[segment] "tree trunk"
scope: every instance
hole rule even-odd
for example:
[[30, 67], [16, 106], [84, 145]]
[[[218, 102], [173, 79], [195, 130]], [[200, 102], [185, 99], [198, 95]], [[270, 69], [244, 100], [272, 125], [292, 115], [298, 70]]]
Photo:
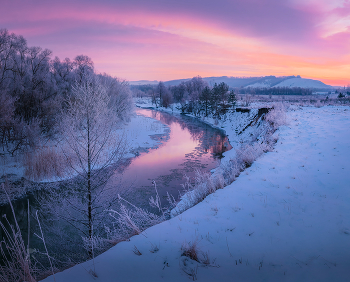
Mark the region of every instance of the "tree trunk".
[[88, 254], [89, 258], [92, 258], [92, 244], [91, 246], [92, 238], [92, 200], [91, 181], [91, 161], [90, 142], [90, 130], [89, 117], [88, 120], [88, 130], [87, 135], [88, 133], [88, 140], [87, 138], [88, 144], [87, 143], [88, 149], [87, 151], [88, 155], [88, 165], [87, 178], [88, 206], [88, 224], [89, 234], [89, 238], [90, 246], [89, 244]]

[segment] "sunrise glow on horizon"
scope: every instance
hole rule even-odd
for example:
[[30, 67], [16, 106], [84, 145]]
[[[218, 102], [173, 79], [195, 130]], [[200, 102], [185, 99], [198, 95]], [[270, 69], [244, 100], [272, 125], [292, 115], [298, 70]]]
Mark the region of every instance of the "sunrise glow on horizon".
[[293, 75], [320, 80], [326, 84], [343, 86], [350, 84], [350, 0], [288, 0], [284, 1], [272, 0], [219, 0], [215, 1], [203, 0], [184, 1], [138, 0], [123, 1], [103, 0], [99, 1], [87, 0], [68, 1], [26, 0], [1, 0], [1, 8], [0, 27], [26, 38], [29, 46], [39, 46], [53, 51], [53, 57], [58, 56], [61, 60], [67, 57], [71, 59], [80, 54], [88, 55], [94, 62], [96, 71], [133, 81], [140, 80], [167, 80], [189, 78], [199, 75], [203, 77], [212, 76], [264, 76], [268, 75], [283, 76]]

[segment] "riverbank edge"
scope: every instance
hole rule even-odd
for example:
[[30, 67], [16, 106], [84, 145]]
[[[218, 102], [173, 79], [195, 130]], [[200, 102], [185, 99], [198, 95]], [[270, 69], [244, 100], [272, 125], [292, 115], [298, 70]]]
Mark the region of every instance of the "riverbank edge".
[[[0, 184], [7, 182], [11, 189], [8, 193], [11, 201], [21, 200], [27, 196], [27, 195], [37, 191], [40, 191], [44, 189], [51, 188], [56, 189], [63, 181], [68, 181], [74, 178], [61, 179], [52, 181], [34, 181], [30, 180], [23, 176], [12, 173], [7, 174], [2, 174], [0, 178]], [[148, 136], [151, 140], [156, 141], [150, 146], [131, 146], [128, 151], [125, 155], [120, 161], [122, 164], [127, 163], [138, 157], [141, 153], [147, 153], [151, 150], [157, 149], [170, 138], [170, 128], [165, 124], [155, 119], [141, 115], [137, 115], [145, 119], [151, 119], [155, 122], [161, 124], [163, 128], [163, 132], [159, 133], [148, 134]], [[3, 206], [8, 205], [8, 199], [4, 191], [0, 191], [0, 207]], [[136, 112], [132, 113], [136, 116], [137, 114]]]
[[[312, 166], [319, 158], [320, 145], [325, 145], [332, 157], [334, 148], [318, 136], [322, 131], [313, 132], [310, 138], [309, 125], [319, 121], [309, 121], [310, 115], [301, 113], [297, 110], [288, 112], [290, 125], [280, 128], [280, 138], [274, 151], [266, 154], [256, 162], [230, 187], [211, 195], [202, 203], [175, 218], [150, 228], [141, 235], [132, 237], [129, 241], [121, 243], [97, 258], [58, 274], [55, 281], [111, 281], [180, 281], [184, 280], [213, 281], [219, 280], [224, 281], [311, 281], [317, 279], [321, 281], [348, 281], [349, 261], [344, 259], [349, 256], [338, 258], [335, 262], [333, 257], [323, 256], [318, 252], [326, 253], [337, 245], [333, 254], [347, 254], [343, 245], [336, 240], [329, 244], [327, 225], [331, 224], [335, 228], [338, 224], [334, 216], [328, 216], [326, 222], [323, 216], [329, 214], [329, 208], [336, 209], [337, 205], [328, 206], [325, 210], [322, 203], [329, 199], [319, 194], [315, 194], [311, 185], [316, 178], [310, 177], [309, 172], [315, 177], [317, 169]], [[210, 264], [188, 258], [184, 252], [184, 247], [193, 245], [199, 255], [206, 254]], [[344, 145], [343, 149], [348, 146], [343, 135], [345, 128], [341, 128], [341, 119], [336, 117], [338, 127], [335, 135], [329, 134], [324, 136]], [[335, 229], [332, 233], [335, 239], [343, 238], [342, 243], [348, 238], [349, 229], [341, 229], [342, 233]], [[324, 188], [318, 182], [316, 187], [324, 190], [333, 186], [333, 178], [326, 173], [317, 173], [329, 180]], [[331, 172], [337, 172], [349, 179], [348, 174], [338, 166]], [[312, 154], [312, 159], [300, 158], [300, 147], [305, 155]], [[96, 268], [97, 279], [87, 271]], [[293, 210], [290, 205], [301, 201], [308, 206], [293, 205]], [[326, 249], [316, 249], [321, 241]], [[295, 138], [301, 139], [309, 142], [295, 142]], [[338, 203], [343, 199], [335, 194]], [[344, 154], [338, 154], [333, 157], [338, 159]], [[44, 281], [54, 281], [52, 276]], [[308, 209], [315, 206], [320, 209]], [[303, 187], [310, 188], [304, 192]], [[313, 229], [312, 222], [317, 224]], [[342, 188], [346, 188], [345, 181]], [[317, 214], [322, 211], [322, 216]], [[322, 227], [324, 232], [319, 232]], [[312, 231], [312, 236], [307, 235]]]
[[[175, 207], [171, 209], [170, 214], [171, 218], [177, 216], [201, 202], [209, 195], [213, 193], [218, 189], [222, 189], [233, 183], [236, 179], [245, 169], [249, 167], [263, 154], [273, 150], [279, 136], [275, 134], [280, 126], [286, 124], [285, 117], [285, 113], [287, 109], [284, 105], [268, 104], [271, 110], [276, 111], [280, 114], [273, 115], [271, 120], [264, 122], [270, 125], [275, 124], [259, 138], [246, 144], [234, 144], [232, 132], [226, 132], [224, 125], [228, 126], [226, 121], [208, 117], [203, 118], [173, 110], [173, 108], [154, 107], [146, 103], [146, 106], [136, 105], [138, 107], [163, 112], [174, 115], [180, 116], [182, 115], [197, 119], [199, 121], [213, 128], [220, 130], [227, 136], [231, 149], [223, 153], [225, 160], [219, 164], [216, 168], [212, 169], [209, 178], [204, 175], [197, 175], [202, 180], [194, 186], [190, 186], [190, 182], [185, 184], [188, 190], [181, 196]], [[249, 110], [258, 110], [262, 105], [249, 106]], [[244, 154], [250, 154], [248, 162]], [[261, 146], [258, 143], [262, 141], [265, 145]], [[261, 121], [261, 116], [257, 118]], [[227, 174], [234, 175], [228, 177]], [[268, 143], [266, 147], [266, 139]], [[245, 128], [249, 127], [249, 123], [246, 127]], [[284, 119], [282, 121], [277, 119]]]

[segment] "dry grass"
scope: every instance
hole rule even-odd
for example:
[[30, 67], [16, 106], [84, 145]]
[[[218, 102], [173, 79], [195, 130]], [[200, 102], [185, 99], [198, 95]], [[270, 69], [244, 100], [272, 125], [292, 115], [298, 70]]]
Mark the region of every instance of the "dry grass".
[[[6, 215], [7, 214], [3, 215], [4, 223], [0, 221], [0, 227], [4, 235], [3, 239], [0, 243], [0, 250], [3, 260], [0, 267], [0, 282], [14, 282], [18, 281], [35, 282], [34, 273], [35, 272], [31, 263], [29, 253], [25, 245], [22, 235], [21, 231], [17, 222], [14, 210], [11, 202], [9, 198], [9, 201], [14, 219], [14, 225], [12, 225]], [[2, 189], [6, 191], [4, 185], [2, 183]]]
[[198, 241], [194, 241], [192, 242], [188, 242], [190, 243], [184, 242], [182, 245], [181, 249], [182, 253], [181, 256], [185, 256], [190, 258], [191, 259], [195, 261], [200, 262], [199, 258]]
[[184, 256], [189, 258], [192, 260], [204, 265], [205, 266], [212, 266], [216, 267], [215, 263], [213, 262], [216, 260], [211, 261], [210, 257], [208, 252], [204, 252], [199, 249], [198, 244], [199, 244], [198, 240], [194, 240], [196, 241], [188, 242], [190, 243], [185, 242], [182, 244], [181, 251], [182, 251], [181, 256]]
[[24, 164], [25, 170], [25, 175], [26, 177], [35, 181], [39, 181], [44, 179], [61, 178], [68, 172], [66, 165], [65, 167], [66, 160], [64, 156], [58, 154], [56, 148], [44, 148], [28, 153], [25, 156]]
[[142, 254], [134, 244], [134, 246], [133, 253], [139, 256], [143, 255]]

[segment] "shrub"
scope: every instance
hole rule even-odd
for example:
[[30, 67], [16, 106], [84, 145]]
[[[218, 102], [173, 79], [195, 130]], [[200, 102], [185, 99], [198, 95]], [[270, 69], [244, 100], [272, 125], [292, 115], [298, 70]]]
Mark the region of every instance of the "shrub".
[[243, 145], [238, 149], [236, 150], [237, 164], [238, 162], [240, 168], [242, 169], [246, 167], [250, 167], [255, 160], [261, 155], [265, 152], [266, 152], [270, 151], [272, 147], [271, 146], [270, 142], [264, 141], [266, 142], [259, 143], [255, 143], [251, 145], [245, 144], [247, 145]]
[[197, 170], [195, 173], [194, 184], [192, 184], [190, 178], [186, 176], [186, 182], [182, 185], [183, 187], [184, 193], [181, 197], [181, 201], [171, 212], [171, 216], [175, 216], [183, 212], [193, 206], [197, 204], [205, 199], [205, 197], [219, 189], [222, 189], [225, 185], [224, 177], [222, 173], [219, 169], [213, 174], [202, 172]]
[[64, 157], [58, 154], [55, 148], [45, 148], [40, 149], [33, 152], [27, 153], [24, 160], [25, 174], [26, 177], [35, 181], [39, 181], [45, 179], [51, 179], [56, 177], [61, 178], [68, 172], [67, 168], [63, 165], [65, 161]]
[[109, 214], [113, 219], [113, 228], [106, 227], [106, 231], [108, 235], [108, 241], [113, 241], [118, 242], [126, 239], [130, 236], [140, 234], [144, 230], [165, 220], [165, 214], [157, 215], [146, 210], [135, 206], [120, 196], [119, 197], [120, 202], [123, 201], [126, 205], [120, 203], [119, 209], [109, 210]]
[[286, 115], [285, 111], [286, 111], [285, 107], [282, 103], [278, 103], [274, 105], [272, 110], [271, 110], [266, 114], [265, 119], [271, 126], [273, 131], [275, 131], [278, 127], [286, 124]]
[[215, 263], [215, 258], [212, 262], [210, 259], [209, 254], [210, 253], [201, 251], [198, 247], [198, 240], [194, 240], [196, 241], [188, 242], [190, 243], [185, 242], [182, 244], [181, 249], [181, 256], [184, 256], [190, 258], [190, 259], [202, 264], [206, 266], [215, 266], [214, 261]]
[[196, 241], [192, 242], [186, 243], [188, 242], [183, 243], [181, 248], [182, 254], [180, 255], [184, 256], [189, 257], [189, 258], [198, 262], [200, 262], [199, 257], [198, 242]]

